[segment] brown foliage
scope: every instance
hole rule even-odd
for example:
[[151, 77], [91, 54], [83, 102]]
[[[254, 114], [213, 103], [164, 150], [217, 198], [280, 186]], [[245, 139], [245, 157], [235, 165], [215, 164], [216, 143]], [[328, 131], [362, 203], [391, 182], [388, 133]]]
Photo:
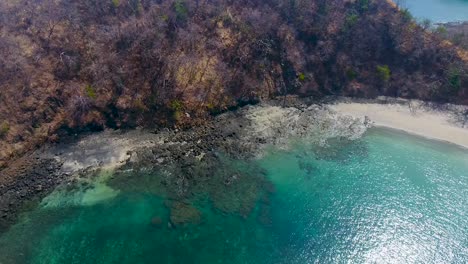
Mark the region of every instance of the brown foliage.
[[[5, 159], [49, 138], [57, 139], [57, 133], [124, 127], [166, 125], [176, 122], [190, 123], [200, 121], [210, 113], [215, 113], [241, 103], [256, 101], [279, 95], [292, 94], [321, 96], [334, 94], [370, 97], [380, 94], [468, 104], [467, 62], [459, 57], [460, 52], [405, 18], [396, 8], [385, 1], [368, 1], [282, 0], [133, 0], [119, 1], [87, 0], [80, 1], [20, 0], [0, 4], [0, 86], [1, 90], [0, 121], [9, 122], [9, 133], [0, 140], [0, 161]], [[392, 75], [384, 84], [375, 69], [380, 65], [388, 65]], [[174, 109], [174, 101], [181, 105]]]

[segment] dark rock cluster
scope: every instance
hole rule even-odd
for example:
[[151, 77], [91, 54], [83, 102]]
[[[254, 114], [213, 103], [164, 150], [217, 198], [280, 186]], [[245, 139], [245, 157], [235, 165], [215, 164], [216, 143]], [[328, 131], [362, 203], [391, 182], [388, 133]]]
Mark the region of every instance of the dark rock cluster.
[[[364, 132], [365, 127], [361, 120], [338, 118], [329, 111], [319, 107], [309, 107], [305, 105], [283, 109], [276, 107], [274, 103], [268, 106], [248, 106], [238, 110], [222, 114], [201, 126], [185, 130], [165, 129], [144, 133], [131, 136], [132, 133], [113, 135], [117, 137], [136, 137], [129, 140], [138, 142], [138, 146], [127, 152], [128, 160], [107, 179], [107, 184], [114, 189], [126, 192], [145, 192], [165, 198], [169, 213], [168, 226], [175, 228], [189, 224], [200, 224], [203, 220], [203, 215], [195, 205], [200, 201], [208, 201], [213, 208], [223, 214], [234, 214], [247, 219], [254, 211], [262, 223], [269, 223], [270, 196], [274, 193], [274, 187], [266, 176], [266, 172], [254, 160], [267, 145], [276, 144], [282, 147], [289, 137], [308, 137], [313, 138], [318, 134], [324, 134], [336, 137], [351, 138]], [[95, 167], [82, 169], [73, 173], [66, 173], [56, 156], [35, 154], [19, 160], [3, 172], [0, 178], [0, 227], [6, 228], [31, 201], [36, 202], [49, 193], [59, 184], [69, 182], [72, 189], [76, 178], [91, 177], [93, 170], [99, 169], [99, 162]], [[85, 144], [80, 144], [79, 153], [85, 156], [95, 152], [100, 156], [106, 156], [105, 151], [96, 151]], [[150, 222], [154, 227], [162, 226], [167, 220], [155, 215]], [[312, 175], [315, 169], [306, 164], [301, 165]], [[276, 123], [272, 124], [269, 115], [269, 110], [278, 112], [272, 113]], [[103, 144], [107, 146], [106, 151], [115, 152], [110, 144]], [[99, 141], [107, 142], [112, 139], [102, 137]], [[333, 154], [338, 157], [347, 155], [338, 152]], [[140, 142], [153, 142], [143, 147]], [[94, 148], [96, 137], [90, 139]], [[65, 157], [68, 153], [64, 153], [59, 157]], [[267, 124], [262, 123], [266, 117]]]
[[43, 159], [36, 155], [30, 155], [16, 161], [14, 165], [2, 171], [0, 177], [0, 233], [6, 230], [17, 218], [18, 212], [36, 204], [43, 197], [50, 193], [57, 185], [61, 183], [66, 176], [60, 173], [61, 164], [52, 159]]

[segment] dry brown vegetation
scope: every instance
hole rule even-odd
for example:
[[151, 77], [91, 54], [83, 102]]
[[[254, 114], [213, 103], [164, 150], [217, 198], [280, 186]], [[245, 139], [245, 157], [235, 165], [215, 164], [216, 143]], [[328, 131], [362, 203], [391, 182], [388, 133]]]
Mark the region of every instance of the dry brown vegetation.
[[466, 50], [468, 49], [468, 21], [461, 23], [451, 23], [439, 24], [434, 30], [434, 32], [440, 36], [449, 40], [456, 45]]
[[84, 0], [20, 0], [0, 2], [0, 128], [0, 166], [9, 159], [47, 141], [57, 140], [62, 135], [87, 130], [97, 130], [107, 127], [114, 128], [176, 124], [183, 125], [201, 121], [208, 115], [241, 104], [287, 94], [306, 96], [341, 95], [364, 97], [385, 95], [468, 104], [467, 62], [460, 57], [461, 52], [415, 24], [408, 16], [385, 1], [356, 0]]

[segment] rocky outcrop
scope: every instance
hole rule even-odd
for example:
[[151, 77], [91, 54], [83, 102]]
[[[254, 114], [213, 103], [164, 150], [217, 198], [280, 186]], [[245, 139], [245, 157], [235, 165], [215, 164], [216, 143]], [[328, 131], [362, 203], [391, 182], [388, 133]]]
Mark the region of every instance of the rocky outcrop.
[[33, 205], [48, 194], [68, 176], [60, 172], [62, 164], [54, 159], [44, 159], [36, 155], [29, 155], [18, 160], [8, 168], [2, 171], [0, 175], [0, 233], [7, 229], [16, 219], [18, 212], [26, 208]]
[[[251, 161], [262, 156], [269, 145], [287, 149], [290, 143], [296, 139], [305, 139], [318, 149], [326, 150], [330, 140], [335, 139], [352, 142], [364, 133], [369, 125], [368, 119], [361, 118], [344, 117], [333, 112], [325, 106], [309, 105], [305, 103], [283, 108], [273, 103], [246, 107], [220, 115], [207, 125], [183, 131], [162, 130], [155, 133], [161, 140], [150, 146], [135, 150], [130, 156], [135, 157], [120, 168], [109, 183], [111, 187], [124, 191], [128, 191], [135, 186], [153, 194], [166, 196], [173, 201], [168, 206], [171, 212], [172, 226], [198, 219], [198, 215], [192, 210], [190, 202], [200, 196], [207, 197], [211, 200], [213, 207], [226, 214], [235, 214], [247, 218], [253, 211], [258, 201], [265, 200], [274, 192], [274, 188], [266, 178], [264, 170]], [[329, 158], [340, 158], [340, 153], [337, 152]]]
[[[93, 170], [104, 168], [116, 168], [115, 173], [105, 183], [116, 190], [129, 191], [138, 186], [138, 191], [145, 191], [159, 196], [163, 195], [172, 201], [168, 204], [171, 225], [175, 227], [190, 223], [199, 223], [202, 218], [201, 213], [190, 202], [201, 195], [209, 198], [215, 208], [221, 212], [247, 217], [252, 213], [258, 201], [267, 199], [275, 190], [265, 177], [265, 172], [250, 160], [260, 157], [268, 145], [287, 148], [291, 140], [297, 138], [306, 138], [312, 144], [322, 147], [326, 147], [330, 139], [341, 139], [352, 140], [360, 137], [365, 131], [368, 124], [364, 118], [343, 117], [323, 106], [311, 105], [304, 101], [299, 101], [287, 107], [279, 107], [276, 102], [253, 106], [247, 106], [238, 110], [221, 114], [202, 126], [186, 130], [173, 130], [165, 129], [154, 131], [143, 130], [104, 132], [87, 136], [75, 141], [46, 148], [32, 156], [21, 160], [0, 178], [0, 211], [2, 219], [0, 224], [6, 227], [14, 220], [18, 213], [29, 201], [42, 198], [61, 183], [68, 182], [72, 188], [81, 177], [88, 177]], [[154, 217], [150, 222], [155, 226], [161, 226], [161, 220]]]

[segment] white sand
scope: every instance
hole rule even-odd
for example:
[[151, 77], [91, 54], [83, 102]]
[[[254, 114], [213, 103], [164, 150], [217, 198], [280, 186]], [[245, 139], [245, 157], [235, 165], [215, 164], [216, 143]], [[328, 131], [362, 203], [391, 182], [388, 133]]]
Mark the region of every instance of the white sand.
[[468, 122], [463, 119], [462, 113], [468, 109], [468, 107], [449, 105], [446, 110], [435, 110], [432, 108], [424, 106], [421, 101], [415, 101], [399, 100], [399, 103], [383, 104], [378, 102], [374, 103], [341, 102], [330, 106], [330, 108], [342, 114], [358, 117], [368, 116], [375, 126], [385, 127], [402, 130], [409, 133], [433, 139], [440, 140], [452, 143], [468, 148]]

